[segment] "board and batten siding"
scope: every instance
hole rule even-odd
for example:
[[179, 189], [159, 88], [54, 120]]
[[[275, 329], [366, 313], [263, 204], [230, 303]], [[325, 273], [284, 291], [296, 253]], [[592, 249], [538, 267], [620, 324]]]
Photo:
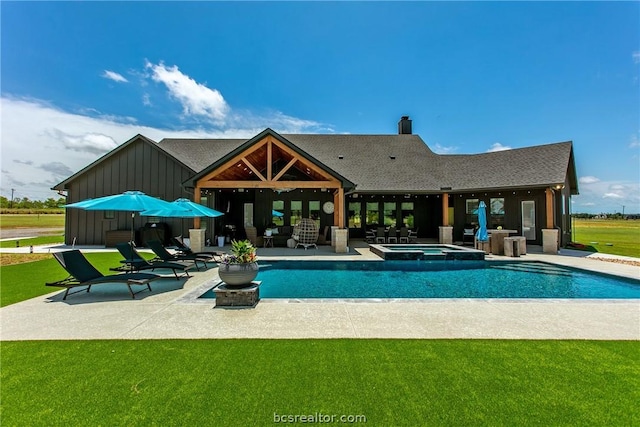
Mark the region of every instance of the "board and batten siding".
[[[122, 193], [129, 190], [137, 190], [170, 202], [180, 197], [193, 198], [180, 185], [195, 173], [150, 142], [142, 139], [137, 139], [93, 166], [67, 183], [67, 202], [71, 203], [93, 198]], [[80, 209], [68, 208], [66, 212], [65, 231], [65, 244], [75, 243], [85, 245], [105, 245], [105, 232], [112, 230], [131, 230], [131, 212], [114, 212], [115, 218], [106, 220], [104, 211], [87, 211]], [[176, 234], [182, 234], [181, 230], [182, 220], [172, 219], [161, 219], [169, 223]], [[147, 222], [148, 218], [135, 214], [134, 228], [137, 230]]]

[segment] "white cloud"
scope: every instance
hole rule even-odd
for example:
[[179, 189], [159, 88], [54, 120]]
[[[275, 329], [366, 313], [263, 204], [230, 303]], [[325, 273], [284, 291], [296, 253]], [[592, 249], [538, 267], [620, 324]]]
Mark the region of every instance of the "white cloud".
[[606, 198], [622, 199], [623, 197], [623, 196], [619, 194], [615, 193], [606, 193], [601, 197]]
[[108, 70], [105, 70], [102, 75], [102, 77], [115, 81], [115, 82], [124, 83], [128, 82], [128, 80], [120, 74], [116, 72]]
[[[594, 177], [590, 177], [597, 180], [580, 187], [580, 195], [573, 197], [579, 206], [585, 207], [585, 211], [593, 213], [608, 213], [621, 211], [624, 204], [626, 213], [640, 213], [640, 182], [624, 181], [601, 181]], [[578, 209], [573, 212], [580, 212]]]
[[458, 147], [454, 146], [442, 146], [441, 144], [437, 143], [432, 147], [431, 148], [434, 153], [441, 154], [451, 154], [458, 150]]
[[150, 96], [148, 93], [144, 93], [142, 99], [143, 105], [148, 106], [152, 106], [151, 99], [150, 101]]
[[640, 147], [640, 140], [638, 136], [639, 135], [633, 135], [631, 138], [631, 140], [628, 147], [631, 148], [636, 148]]
[[180, 71], [177, 66], [166, 67], [163, 63], [153, 64], [147, 62], [146, 67], [152, 71], [151, 77], [154, 81], [162, 83], [167, 87], [171, 96], [179, 101], [182, 105], [184, 114], [188, 116], [191, 115], [203, 116], [208, 118], [213, 122], [222, 125], [229, 110], [229, 107], [221, 94], [218, 90], [209, 88], [202, 84], [198, 83], [193, 79]]
[[600, 179], [596, 177], [592, 176], [584, 176], [579, 178], [579, 184], [587, 184], [585, 185], [596, 183], [600, 181]]
[[[135, 118], [101, 114], [89, 107], [78, 113], [66, 112], [46, 102], [39, 100], [2, 96], [0, 100], [2, 155], [0, 160], [2, 172], [1, 194], [7, 196], [12, 188], [16, 188], [16, 197], [28, 197], [32, 200], [58, 196], [49, 188], [91, 163], [107, 152], [130, 139], [138, 133], [157, 141], [167, 138], [251, 138], [269, 126], [280, 133], [299, 133], [327, 130], [319, 122], [301, 119], [275, 111], [258, 115], [248, 112], [234, 112], [229, 122], [239, 125], [213, 128], [201, 128], [190, 130], [176, 130], [138, 125]], [[33, 182], [33, 177], [38, 177], [39, 182]]]
[[632, 58], [634, 63], [636, 64], [640, 63], [640, 51], [635, 51], [633, 52], [632, 53]]
[[495, 143], [486, 151], [488, 152], [492, 152], [503, 151], [512, 149], [513, 148], [509, 146], [505, 146], [500, 143]]

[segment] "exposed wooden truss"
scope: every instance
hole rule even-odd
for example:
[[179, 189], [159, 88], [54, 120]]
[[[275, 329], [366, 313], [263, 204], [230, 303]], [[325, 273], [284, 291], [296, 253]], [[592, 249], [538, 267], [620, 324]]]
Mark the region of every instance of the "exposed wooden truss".
[[344, 227], [344, 192], [341, 181], [323, 169], [271, 135], [267, 135], [261, 140], [229, 160], [197, 181], [195, 190], [195, 199], [199, 202], [200, 190], [205, 189], [241, 188], [248, 189], [280, 189], [305, 188], [334, 189], [334, 223], [340, 227]]

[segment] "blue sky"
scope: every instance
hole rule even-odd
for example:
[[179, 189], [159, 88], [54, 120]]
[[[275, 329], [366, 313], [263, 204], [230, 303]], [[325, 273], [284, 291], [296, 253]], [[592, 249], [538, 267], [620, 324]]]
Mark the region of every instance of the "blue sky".
[[464, 154], [573, 140], [581, 192], [573, 201], [573, 212], [640, 212], [640, 2], [356, 2], [256, 2], [1, 2], [2, 195], [38, 199], [57, 196], [51, 187], [139, 132], [157, 141], [165, 137], [251, 137], [267, 127], [283, 132], [381, 134], [396, 134], [399, 116], [410, 115], [414, 130], [434, 151], [444, 154]]

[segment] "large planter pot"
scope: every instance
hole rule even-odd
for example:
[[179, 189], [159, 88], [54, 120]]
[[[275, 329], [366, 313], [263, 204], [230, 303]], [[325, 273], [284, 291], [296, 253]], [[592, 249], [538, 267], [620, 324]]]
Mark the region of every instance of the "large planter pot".
[[259, 267], [257, 263], [253, 262], [254, 263], [236, 264], [220, 264], [218, 273], [221, 280], [229, 287], [240, 287], [249, 286], [258, 274]]

